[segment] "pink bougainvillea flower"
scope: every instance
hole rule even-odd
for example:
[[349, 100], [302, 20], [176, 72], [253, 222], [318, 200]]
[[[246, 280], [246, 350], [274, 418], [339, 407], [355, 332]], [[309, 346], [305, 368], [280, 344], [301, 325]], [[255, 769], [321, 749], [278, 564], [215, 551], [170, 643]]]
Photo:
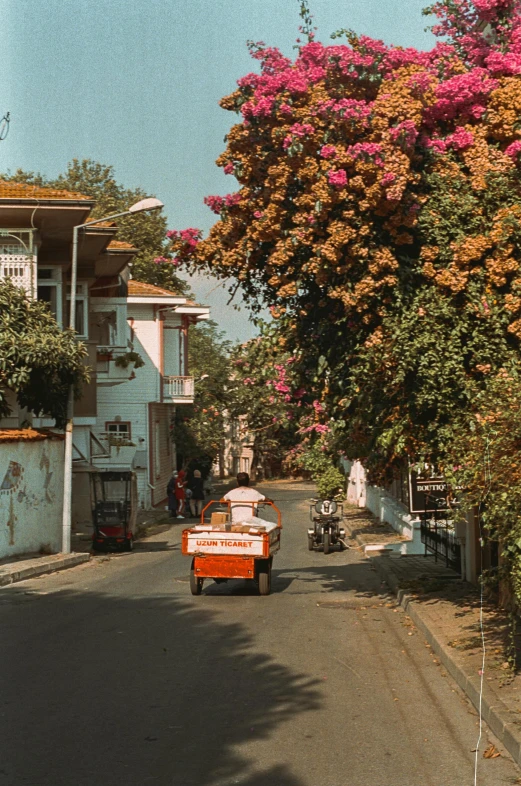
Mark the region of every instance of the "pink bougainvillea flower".
[[446, 138], [446, 144], [456, 150], [464, 150], [474, 145], [474, 137], [472, 133], [464, 128], [460, 127], [451, 135]]
[[391, 172], [387, 172], [383, 177], [380, 182], [383, 187], [390, 185], [395, 182], [396, 178], [395, 174]]
[[337, 156], [337, 150], [335, 146], [329, 145], [324, 145], [320, 152], [321, 157], [325, 159], [336, 158]]
[[347, 185], [347, 174], [345, 170], [330, 170], [328, 173], [328, 180], [330, 184], [339, 187], [343, 187]]
[[224, 204], [224, 198], [220, 196], [208, 196], [204, 198], [204, 203], [216, 214], [220, 214], [223, 208]]
[[521, 151], [521, 140], [517, 140], [511, 144], [506, 148], [505, 153], [514, 160], [517, 160], [518, 156]]

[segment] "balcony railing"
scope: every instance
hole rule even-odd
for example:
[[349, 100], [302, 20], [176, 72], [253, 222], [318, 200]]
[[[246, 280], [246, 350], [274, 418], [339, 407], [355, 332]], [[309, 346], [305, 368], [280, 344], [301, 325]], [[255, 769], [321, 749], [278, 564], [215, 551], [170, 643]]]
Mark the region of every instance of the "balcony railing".
[[194, 378], [190, 376], [165, 376], [163, 379], [163, 397], [165, 401], [170, 401], [188, 399], [186, 400], [193, 399], [194, 395]]
[[25, 254], [6, 254], [0, 253], [0, 279], [4, 279], [9, 278], [15, 286], [22, 288], [30, 298], [36, 298], [36, 264], [33, 257], [29, 257]]

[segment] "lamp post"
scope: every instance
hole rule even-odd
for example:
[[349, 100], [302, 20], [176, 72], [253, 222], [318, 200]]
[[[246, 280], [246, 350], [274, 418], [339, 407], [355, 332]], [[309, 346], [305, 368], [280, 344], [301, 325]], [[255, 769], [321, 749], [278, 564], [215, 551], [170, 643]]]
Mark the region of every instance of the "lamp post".
[[[64, 488], [62, 527], [62, 552], [66, 554], [71, 552], [72, 487], [73, 420], [74, 402], [73, 385], [69, 389], [67, 408], [67, 422], [65, 431]], [[87, 227], [110, 220], [135, 213], [159, 209], [163, 208], [163, 203], [155, 198], [146, 198], [131, 206], [128, 210], [84, 223], [73, 228], [73, 237], [70, 292], [70, 305], [69, 328], [75, 331], [78, 248], [78, 240], [79, 232]]]

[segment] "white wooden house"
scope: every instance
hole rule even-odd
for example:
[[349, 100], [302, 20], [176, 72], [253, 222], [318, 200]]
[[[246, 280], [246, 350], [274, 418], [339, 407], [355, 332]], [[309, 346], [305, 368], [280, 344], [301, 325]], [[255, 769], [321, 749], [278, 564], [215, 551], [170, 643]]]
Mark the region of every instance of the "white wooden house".
[[91, 453], [91, 462], [98, 467], [136, 470], [140, 505], [147, 508], [165, 503], [167, 483], [176, 464], [176, 449], [171, 433], [175, 407], [193, 403], [195, 381], [188, 369], [188, 326], [209, 316], [209, 310], [159, 287], [130, 280], [127, 297], [115, 297], [109, 287], [101, 282], [98, 291], [100, 296], [92, 298], [92, 309], [99, 315], [98, 324], [108, 326], [115, 335], [126, 320], [126, 333], [118, 341], [120, 354], [137, 353], [145, 364], [134, 370], [132, 362], [125, 369], [114, 362], [115, 338], [105, 354], [98, 352], [98, 397], [97, 420], [93, 432], [96, 444]]

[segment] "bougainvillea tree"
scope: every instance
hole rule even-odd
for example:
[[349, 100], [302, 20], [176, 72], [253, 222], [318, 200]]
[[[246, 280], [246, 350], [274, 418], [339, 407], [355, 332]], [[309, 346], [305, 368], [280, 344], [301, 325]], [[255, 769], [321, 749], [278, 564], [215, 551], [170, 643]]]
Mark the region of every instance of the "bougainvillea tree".
[[468, 399], [467, 383], [518, 354], [521, 308], [518, 243], [520, 210], [518, 156], [521, 149], [521, 31], [518, 0], [454, 0], [435, 4], [430, 11], [440, 19], [433, 31], [443, 37], [430, 52], [399, 48], [347, 32], [348, 43], [318, 44], [310, 27], [294, 61], [262, 44], [250, 45], [261, 70], [239, 80], [238, 89], [221, 104], [241, 117], [228, 134], [227, 147], [217, 163], [239, 182], [239, 190], [224, 197], [207, 197], [207, 204], [220, 217], [204, 241], [195, 229], [170, 233], [175, 252], [188, 266], [239, 282], [253, 307], [270, 306], [287, 347], [294, 351], [330, 415], [343, 424], [353, 452], [370, 456], [375, 467], [385, 467], [398, 455], [440, 452], [439, 430]]
[[521, 332], [521, 0], [440, 0], [427, 11], [437, 19], [433, 31], [439, 40], [429, 52], [392, 46], [346, 31], [347, 42], [324, 45], [316, 41], [303, 3], [304, 39], [294, 60], [263, 44], [250, 45], [261, 71], [240, 78], [236, 92], [222, 100], [222, 106], [240, 116], [217, 163], [240, 184], [234, 194], [206, 199], [218, 219], [205, 240], [194, 229], [172, 234], [174, 252], [191, 269], [204, 270], [239, 283], [253, 308], [270, 306], [283, 346], [294, 355], [308, 401], [319, 399], [332, 431], [350, 455], [364, 458], [374, 477], [384, 478], [399, 459], [413, 458], [448, 464], [457, 440], [476, 416], [478, 398], [502, 369], [515, 370], [519, 363]]

